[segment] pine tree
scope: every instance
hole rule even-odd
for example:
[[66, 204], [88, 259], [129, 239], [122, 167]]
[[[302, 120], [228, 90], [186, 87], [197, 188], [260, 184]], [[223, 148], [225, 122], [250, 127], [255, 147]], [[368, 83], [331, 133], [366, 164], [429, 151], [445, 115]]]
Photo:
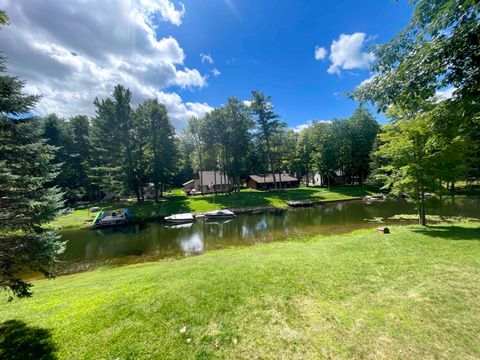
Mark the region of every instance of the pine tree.
[[[23, 116], [38, 102], [38, 97], [25, 95], [22, 91], [24, 83], [15, 77], [6, 75], [4, 59], [0, 55], [0, 221], [0, 287], [11, 291], [16, 297], [31, 297], [31, 284], [22, 279], [22, 275], [38, 271], [48, 277], [52, 276], [51, 270], [64, 246], [58, 235], [52, 230], [45, 229], [44, 224], [54, 219], [62, 205], [60, 189], [50, 186], [59, 168], [51, 163], [54, 156], [54, 147], [47, 144], [40, 137], [41, 128], [35, 118]], [[6, 19], [2, 12], [0, 20]]]
[[91, 142], [95, 149], [92, 161], [94, 165], [92, 178], [95, 184], [105, 191], [119, 191], [123, 189], [134, 192], [138, 201], [141, 199], [139, 166], [140, 146], [134, 140], [135, 131], [134, 124], [134, 119], [130, 105], [131, 97], [131, 92], [127, 89], [120, 85], [116, 85], [112, 97], [104, 100], [95, 99], [96, 115], [93, 119], [91, 133]]
[[271, 98], [258, 91], [252, 91], [251, 110], [256, 117], [258, 128], [258, 137], [263, 148], [263, 154], [268, 163], [269, 169], [273, 175], [274, 189], [277, 188], [274, 164], [274, 160], [275, 156], [272, 152], [272, 142], [273, 138], [277, 132], [282, 130], [286, 127], [285, 123], [279, 121], [279, 115], [275, 113], [271, 102]]
[[142, 143], [142, 157], [147, 164], [146, 168], [148, 176], [153, 182], [155, 190], [155, 200], [158, 200], [159, 195], [163, 197], [163, 188], [168, 181], [170, 181], [176, 167], [175, 161], [177, 152], [174, 128], [168, 116], [166, 108], [155, 99], [142, 102], [135, 111], [135, 116], [137, 125], [140, 129], [137, 143]]

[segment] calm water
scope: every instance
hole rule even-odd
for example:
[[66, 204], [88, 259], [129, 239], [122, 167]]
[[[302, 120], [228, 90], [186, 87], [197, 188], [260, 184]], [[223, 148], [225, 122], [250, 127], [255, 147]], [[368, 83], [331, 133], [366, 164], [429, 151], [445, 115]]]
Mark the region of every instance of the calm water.
[[[327, 204], [313, 207], [274, 211], [252, 215], [240, 215], [233, 219], [223, 222], [208, 222], [201, 219], [192, 224], [169, 226], [162, 222], [155, 222], [113, 229], [64, 231], [63, 236], [68, 242], [63, 258], [67, 265], [75, 264], [77, 270], [107, 261], [115, 263], [129, 263], [170, 257], [195, 255], [214, 249], [255, 244], [293, 237], [315, 234], [335, 234], [348, 232], [355, 229], [379, 226], [365, 220], [380, 217], [385, 218], [398, 214], [415, 214], [414, 206], [404, 201], [388, 201], [368, 203], [361, 201]], [[429, 205], [429, 214], [449, 216], [463, 216], [480, 218], [480, 198], [464, 198], [458, 197], [453, 200], [449, 199], [443, 201], [432, 200]]]

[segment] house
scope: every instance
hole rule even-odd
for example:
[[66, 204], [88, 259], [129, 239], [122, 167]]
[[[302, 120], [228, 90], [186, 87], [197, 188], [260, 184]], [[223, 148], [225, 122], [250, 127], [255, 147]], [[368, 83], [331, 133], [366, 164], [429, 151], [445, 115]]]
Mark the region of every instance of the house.
[[[321, 175], [321, 174], [317, 172], [315, 173], [310, 173], [308, 176], [306, 175], [303, 176], [302, 181], [309, 186], [325, 186], [329, 184], [329, 179]], [[334, 172], [334, 175], [330, 179], [330, 185], [344, 185], [345, 181], [343, 170], [339, 169]]]
[[224, 172], [218, 171], [200, 171], [195, 179], [190, 180], [183, 184], [183, 189], [186, 193], [191, 195], [196, 194], [204, 193], [225, 192], [229, 192], [233, 190], [232, 180]]
[[[247, 181], [247, 186], [252, 189], [264, 190], [273, 189], [274, 187], [273, 174], [263, 174], [261, 175], [249, 175]], [[294, 188], [299, 187], [300, 181], [296, 178], [287, 174], [283, 173], [284, 174], [275, 174], [275, 179], [277, 184], [277, 188]]]

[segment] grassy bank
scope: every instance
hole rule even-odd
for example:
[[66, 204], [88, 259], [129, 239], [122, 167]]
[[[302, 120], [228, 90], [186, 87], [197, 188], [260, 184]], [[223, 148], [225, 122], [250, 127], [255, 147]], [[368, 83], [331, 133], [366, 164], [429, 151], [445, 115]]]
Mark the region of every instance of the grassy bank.
[[[281, 208], [287, 206], [285, 201], [294, 200], [303, 200], [324, 201], [348, 199], [367, 195], [371, 193], [368, 189], [361, 187], [347, 187], [317, 188], [302, 187], [294, 189], [286, 189], [274, 192], [268, 192], [252, 190], [242, 190], [240, 194], [218, 195], [201, 195], [188, 197], [180, 190], [174, 190], [158, 203], [150, 200], [139, 203], [135, 202], [123, 202], [91, 204], [91, 206], [100, 206], [105, 209], [113, 209], [129, 207], [138, 219], [145, 220], [154, 219], [176, 213], [185, 212], [197, 213], [226, 208], [241, 208], [273, 206]], [[72, 214], [60, 217], [50, 225], [62, 228], [76, 228], [85, 226], [90, 224], [97, 213], [91, 213], [86, 209], [76, 209]]]
[[380, 235], [369, 229], [347, 235], [266, 244], [250, 247], [214, 251], [198, 257], [98, 270], [35, 283], [34, 298], [6, 303], [4, 298], [0, 306], [0, 358], [29, 349], [38, 358], [43, 353], [55, 353], [60, 358], [79, 359], [204, 358], [376, 358], [397, 359], [420, 358], [471, 359], [480, 357], [480, 227], [478, 223], [441, 224], [429, 227], [393, 227], [391, 235]]

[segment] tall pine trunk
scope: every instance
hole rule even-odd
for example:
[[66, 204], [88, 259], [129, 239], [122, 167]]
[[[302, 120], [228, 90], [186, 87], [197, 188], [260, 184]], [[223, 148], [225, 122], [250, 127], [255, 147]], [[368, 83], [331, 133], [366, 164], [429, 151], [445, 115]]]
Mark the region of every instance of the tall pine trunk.
[[272, 159], [271, 152], [270, 144], [268, 138], [266, 141], [267, 150], [267, 154], [270, 170], [271, 173], [273, 178], [274, 190], [276, 190], [277, 189], [276, 178], [274, 171]]

